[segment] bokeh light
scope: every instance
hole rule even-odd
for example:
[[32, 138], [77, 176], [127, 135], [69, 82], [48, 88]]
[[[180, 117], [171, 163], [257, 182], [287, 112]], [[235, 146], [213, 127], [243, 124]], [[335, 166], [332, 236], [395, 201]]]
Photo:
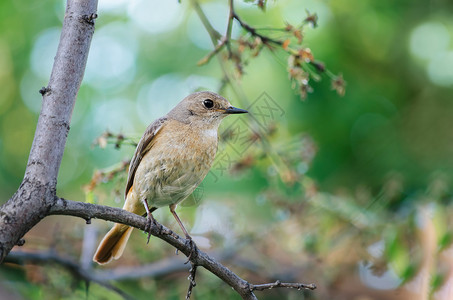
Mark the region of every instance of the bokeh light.
[[412, 32], [410, 38], [410, 52], [416, 57], [425, 61], [427, 71], [429, 79], [436, 85], [449, 87], [453, 85], [453, 51], [451, 45], [451, 34], [448, 30], [445, 25], [440, 22], [431, 21], [422, 24], [416, 27]]
[[430, 60], [436, 57], [447, 50], [450, 44], [450, 35], [447, 29], [442, 23], [438, 22], [427, 22], [417, 26], [412, 32], [410, 38], [410, 50], [412, 54], [419, 58], [424, 59]]
[[40, 77], [39, 78], [48, 80], [50, 76], [52, 68], [55, 55], [57, 49], [61, 31], [61, 28], [57, 27], [47, 29], [40, 33], [34, 44], [31, 55], [31, 68], [36, 76]]
[[175, 1], [164, 1], [164, 2], [157, 0], [137, 0], [130, 3], [128, 7], [128, 13], [131, 21], [144, 31], [154, 34], [167, 32], [177, 28], [182, 20], [183, 8]]
[[111, 23], [99, 29], [93, 38], [87, 63], [85, 75], [85, 83], [93, 86], [99, 89], [111, 89], [118, 90], [127, 86], [130, 82], [134, 80], [136, 69], [136, 55], [137, 47], [136, 38], [130, 32], [131, 28], [127, 23]]
[[219, 85], [219, 80], [204, 76], [191, 75], [185, 78], [178, 74], [166, 74], [154, 80], [152, 83], [142, 86], [138, 94], [136, 102], [136, 109], [141, 121], [145, 124], [149, 124], [153, 120], [168, 113], [176, 104], [189, 94], [201, 88], [204, 90], [215, 90]]

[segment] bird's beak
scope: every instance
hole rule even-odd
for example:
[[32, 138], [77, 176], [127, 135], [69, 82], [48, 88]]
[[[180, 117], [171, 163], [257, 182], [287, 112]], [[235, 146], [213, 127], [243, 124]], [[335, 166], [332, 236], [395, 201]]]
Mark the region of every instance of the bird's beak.
[[248, 113], [248, 111], [243, 109], [238, 108], [230, 106], [229, 108], [228, 106], [228, 108], [224, 110], [224, 114], [237, 114]]

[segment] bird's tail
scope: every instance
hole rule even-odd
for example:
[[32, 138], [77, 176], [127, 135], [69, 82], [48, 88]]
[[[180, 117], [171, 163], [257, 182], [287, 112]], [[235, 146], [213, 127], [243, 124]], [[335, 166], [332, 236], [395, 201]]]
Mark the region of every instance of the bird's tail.
[[105, 264], [109, 262], [113, 259], [118, 259], [122, 255], [133, 228], [126, 225], [120, 224], [115, 224], [113, 228], [108, 232], [101, 242], [92, 260], [100, 264]]
[[[113, 228], [108, 232], [101, 242], [92, 260], [100, 264], [105, 264], [109, 262], [113, 259], [119, 259], [123, 253], [129, 238], [132, 232], [133, 228], [123, 224], [115, 224]], [[125, 203], [123, 207], [124, 210], [134, 213], [138, 215], [143, 215], [145, 212], [145, 208], [142, 202], [138, 200], [138, 198], [131, 187], [129, 194], [128, 192]]]

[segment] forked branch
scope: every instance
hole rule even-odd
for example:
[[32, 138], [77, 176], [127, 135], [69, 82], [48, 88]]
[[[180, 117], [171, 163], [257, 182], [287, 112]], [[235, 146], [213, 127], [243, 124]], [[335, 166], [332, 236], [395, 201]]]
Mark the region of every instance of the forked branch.
[[[292, 283], [273, 283], [262, 285], [254, 285], [244, 280], [206, 253], [195, 247], [195, 250], [191, 249], [189, 241], [183, 238], [168, 228], [160, 224], [150, 227], [150, 233], [154, 236], [159, 238], [170, 244], [188, 257], [193, 268], [195, 266], [201, 266], [208, 270], [230, 286], [244, 299], [257, 299], [253, 292], [255, 290], [261, 290], [270, 285], [274, 287], [286, 287], [312, 289], [316, 288], [314, 284]], [[141, 230], [145, 230], [147, 223], [147, 219], [119, 208], [105, 206], [67, 200], [68, 199], [59, 198], [50, 210], [49, 214], [54, 215], [67, 215], [76, 216], [84, 219], [89, 223], [91, 219], [96, 218], [132, 226]], [[195, 282], [194, 273], [190, 283], [189, 291], [191, 292]]]

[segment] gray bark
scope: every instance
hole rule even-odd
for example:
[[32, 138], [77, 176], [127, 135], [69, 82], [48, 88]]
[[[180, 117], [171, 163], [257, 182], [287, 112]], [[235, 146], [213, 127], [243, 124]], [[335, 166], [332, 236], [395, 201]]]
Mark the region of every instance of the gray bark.
[[14, 245], [37, 223], [47, 215], [50, 209], [57, 199], [56, 194], [56, 181], [66, 142], [72, 113], [84, 72], [92, 36], [94, 32], [94, 19], [97, 8], [97, 0], [68, 0], [59, 44], [48, 87], [40, 91], [43, 95], [42, 107], [28, 161], [24, 178], [18, 190], [0, 209], [0, 263]]

